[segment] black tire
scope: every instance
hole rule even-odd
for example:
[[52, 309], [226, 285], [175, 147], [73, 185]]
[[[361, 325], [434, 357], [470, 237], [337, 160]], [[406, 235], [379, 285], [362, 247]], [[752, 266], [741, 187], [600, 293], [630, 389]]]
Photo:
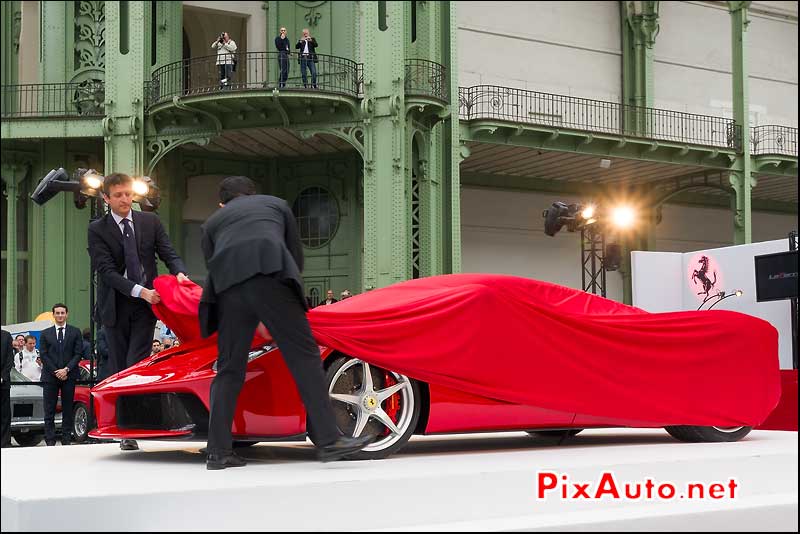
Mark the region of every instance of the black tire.
[[[420, 384], [414, 380], [399, 374], [389, 372], [394, 376], [398, 376], [407, 381], [410, 385], [405, 394], [397, 392], [383, 402], [386, 402], [397, 395], [402, 395], [398, 400], [408, 399], [411, 406], [410, 412], [404, 413], [393, 423], [400, 424], [401, 434], [392, 436], [391, 432], [386, 435], [388, 428], [371, 416], [360, 435], [371, 433], [377, 437], [373, 443], [363, 450], [347, 458], [354, 460], [370, 460], [386, 458], [399, 450], [406, 444], [417, 427], [422, 407], [422, 399]], [[328, 391], [332, 393], [354, 393], [353, 389], [358, 379], [358, 387], [362, 386], [361, 377], [350, 371], [357, 367], [363, 370], [362, 361], [348, 357], [343, 357], [334, 361], [326, 370], [326, 383]], [[337, 425], [346, 436], [351, 436], [355, 427], [352, 411], [347, 404], [332, 399]], [[386, 370], [370, 364], [370, 368], [375, 390], [383, 389]], [[341, 369], [349, 364], [350, 368], [344, 371], [350, 376], [341, 375], [337, 381], [336, 388], [332, 389], [332, 382]], [[379, 407], [384, 407], [382, 402]]]
[[564, 437], [573, 437], [579, 433], [584, 429], [567, 429], [565, 430], [536, 430], [526, 431], [530, 436], [534, 437], [550, 439], [560, 439]]
[[73, 405], [73, 428], [72, 432], [73, 436], [73, 440], [77, 443], [84, 443], [88, 438], [88, 433], [93, 427], [93, 421], [89, 416], [89, 412], [87, 407], [84, 403], [78, 402]]
[[747, 426], [724, 429], [716, 427], [704, 426], [668, 426], [664, 429], [676, 439], [686, 442], [732, 442], [739, 441], [751, 432], [752, 427]]
[[30, 447], [37, 446], [44, 438], [44, 434], [36, 432], [21, 432], [13, 434], [14, 438], [20, 446], [25, 447]]

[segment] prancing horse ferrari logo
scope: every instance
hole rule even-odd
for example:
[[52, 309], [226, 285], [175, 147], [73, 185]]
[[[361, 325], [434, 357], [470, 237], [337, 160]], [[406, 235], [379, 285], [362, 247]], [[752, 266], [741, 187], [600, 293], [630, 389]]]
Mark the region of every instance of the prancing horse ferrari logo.
[[375, 409], [378, 405], [377, 401], [375, 397], [369, 396], [364, 399], [364, 401], [365, 407], [371, 410]]

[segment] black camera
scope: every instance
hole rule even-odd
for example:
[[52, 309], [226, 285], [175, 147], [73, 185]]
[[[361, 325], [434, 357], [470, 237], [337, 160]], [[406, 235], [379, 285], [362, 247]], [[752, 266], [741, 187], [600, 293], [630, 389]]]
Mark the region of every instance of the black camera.
[[222, 43], [224, 42], [224, 38], [225, 32], [222, 32], [219, 37], [218, 40], [218, 42]]

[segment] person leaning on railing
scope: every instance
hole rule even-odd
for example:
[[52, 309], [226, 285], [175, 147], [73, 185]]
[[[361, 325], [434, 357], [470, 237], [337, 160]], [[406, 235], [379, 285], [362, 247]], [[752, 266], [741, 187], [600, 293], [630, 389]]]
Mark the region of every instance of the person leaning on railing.
[[280, 70], [279, 83], [279, 87], [281, 88], [285, 87], [286, 81], [288, 79], [290, 44], [287, 34], [286, 28], [281, 27], [279, 36], [275, 38], [275, 46], [278, 51], [278, 57]]
[[217, 55], [216, 64], [219, 68], [220, 84], [220, 88], [228, 87], [230, 82], [235, 65], [236, 60], [233, 54], [237, 49], [236, 43], [232, 40], [227, 32], [222, 32], [218, 38], [211, 44], [211, 48], [217, 50]]

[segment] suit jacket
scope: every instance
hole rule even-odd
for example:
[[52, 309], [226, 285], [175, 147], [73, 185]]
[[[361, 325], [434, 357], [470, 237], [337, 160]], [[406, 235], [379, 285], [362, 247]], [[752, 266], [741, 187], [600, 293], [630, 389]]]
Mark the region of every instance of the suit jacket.
[[10, 388], [10, 371], [14, 364], [14, 354], [12, 337], [10, 333], [5, 330], [1, 330], [2, 334], [0, 340], [1, 370], [2, 382], [2, 388]]
[[292, 286], [301, 301], [306, 307], [301, 274], [303, 267], [303, 251], [294, 216], [284, 199], [266, 195], [250, 195], [235, 198], [214, 213], [202, 226], [203, 233], [201, 245], [208, 270], [208, 274], [202, 295], [199, 309], [201, 333], [205, 337], [212, 335], [218, 328], [216, 296], [232, 286], [260, 274], [271, 275], [286, 281]]
[[67, 324], [64, 330], [64, 343], [58, 344], [56, 325], [46, 329], [40, 333], [40, 356], [43, 364], [41, 378], [41, 382], [61, 382], [54, 374], [57, 369], [68, 368], [68, 379], [75, 380], [79, 377], [78, 365], [83, 353], [83, 340], [81, 331], [77, 327]]
[[[117, 293], [128, 297], [135, 284], [123, 276], [126, 271], [122, 233], [110, 212], [88, 226], [88, 250], [91, 260], [92, 268], [98, 275], [96, 321], [103, 325], [112, 327], [116, 325], [116, 309]], [[144, 270], [144, 280], [141, 285], [151, 290], [153, 281], [157, 275], [156, 253], [167, 266], [171, 274], [186, 273], [186, 267], [174, 249], [157, 215], [152, 213], [131, 210], [131, 214], [140, 262]]]
[[[311, 61], [312, 60], [316, 63], [318, 62], [318, 58], [316, 53], [316, 49], [318, 46], [316, 39], [313, 36], [308, 43], [308, 48]], [[305, 47], [305, 43], [303, 39], [299, 39], [295, 46], [298, 51], [298, 62], [300, 63], [303, 58], [303, 51]]]

